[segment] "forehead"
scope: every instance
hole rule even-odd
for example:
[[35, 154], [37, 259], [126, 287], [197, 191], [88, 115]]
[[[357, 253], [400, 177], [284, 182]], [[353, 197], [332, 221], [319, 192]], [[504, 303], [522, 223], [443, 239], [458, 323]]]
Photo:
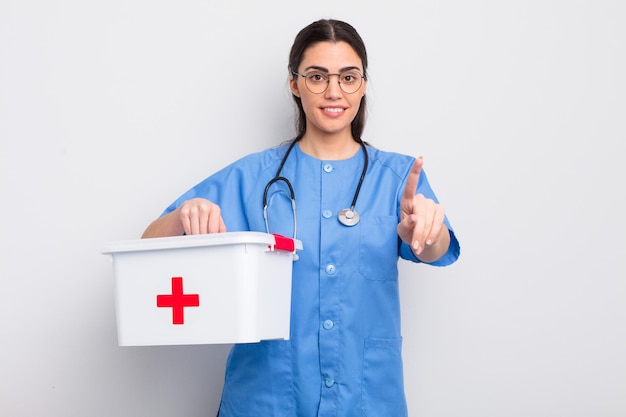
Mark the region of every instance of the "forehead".
[[362, 70], [362, 63], [360, 57], [352, 47], [347, 43], [343, 41], [338, 42], [322, 41], [314, 44], [308, 47], [304, 53], [300, 68], [303, 69], [313, 66], [322, 67], [332, 71], [337, 71], [343, 68], [352, 67], [356, 67]]

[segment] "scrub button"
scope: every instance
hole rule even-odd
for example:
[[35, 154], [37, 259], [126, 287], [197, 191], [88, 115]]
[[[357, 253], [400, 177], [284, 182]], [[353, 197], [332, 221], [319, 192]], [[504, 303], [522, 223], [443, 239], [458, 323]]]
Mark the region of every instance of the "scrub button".
[[326, 387], [331, 388], [335, 383], [334, 379], [327, 377], [324, 382]]
[[334, 168], [332, 164], [328, 163], [325, 163], [323, 166], [323, 170], [327, 173], [328, 173], [332, 172]]
[[323, 217], [327, 219], [332, 217], [332, 211], [328, 210], [324, 210], [322, 214]]
[[328, 264], [325, 269], [326, 273], [329, 275], [333, 275], [336, 273], [336, 269], [335, 265], [331, 264]]
[[324, 329], [328, 330], [332, 329], [334, 325], [333, 321], [328, 319], [323, 322], [323, 325]]

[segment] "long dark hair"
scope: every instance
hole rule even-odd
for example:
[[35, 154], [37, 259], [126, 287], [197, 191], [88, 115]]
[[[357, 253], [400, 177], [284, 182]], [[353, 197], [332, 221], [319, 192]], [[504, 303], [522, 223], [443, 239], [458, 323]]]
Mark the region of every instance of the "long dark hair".
[[[293, 78], [292, 71], [297, 71], [307, 48], [316, 43], [324, 41], [338, 42], [343, 41], [349, 44], [355, 51], [362, 61], [364, 76], [367, 80], [367, 67], [368, 65], [367, 54], [364, 42], [356, 30], [349, 24], [341, 21], [330, 19], [323, 19], [314, 22], [302, 29], [297, 35], [292, 46], [289, 56], [288, 70]], [[364, 130], [366, 117], [366, 99], [365, 94], [361, 99], [359, 110], [351, 124], [351, 129], [352, 135], [355, 141], [360, 142], [362, 134]], [[297, 106], [298, 113], [296, 120], [296, 128], [297, 134], [295, 141], [299, 140], [306, 133], [306, 118], [300, 97], [293, 95], [294, 100]]]

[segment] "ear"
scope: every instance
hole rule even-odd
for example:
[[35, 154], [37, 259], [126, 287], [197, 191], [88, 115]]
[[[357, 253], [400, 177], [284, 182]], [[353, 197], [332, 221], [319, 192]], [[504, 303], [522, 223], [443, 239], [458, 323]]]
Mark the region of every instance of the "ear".
[[296, 76], [291, 75], [291, 77], [289, 81], [289, 86], [291, 91], [294, 96], [299, 97], [300, 97], [300, 92], [298, 87], [297, 78]]

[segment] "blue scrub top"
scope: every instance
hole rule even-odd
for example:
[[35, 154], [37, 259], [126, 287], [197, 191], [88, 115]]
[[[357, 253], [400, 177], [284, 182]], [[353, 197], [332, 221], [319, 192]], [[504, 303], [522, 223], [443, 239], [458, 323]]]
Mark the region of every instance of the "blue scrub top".
[[[234, 345], [228, 357], [219, 417], [322, 416], [386, 416], [401, 417], [407, 415], [403, 381], [402, 346], [397, 264], [399, 257], [415, 262], [420, 262], [399, 238], [396, 229], [400, 219], [400, 201], [414, 158], [396, 153], [386, 152], [367, 146], [369, 165], [355, 208], [361, 216], [360, 222], [352, 227], [343, 226], [336, 217], [340, 210], [350, 207], [364, 163], [362, 151], [347, 160], [319, 160], [302, 152], [296, 143], [280, 174], [292, 182], [297, 208], [297, 238], [304, 243], [293, 269], [290, 340]], [[204, 180], [177, 199], [163, 214], [171, 212], [186, 200], [202, 196], [219, 205], [228, 231], [266, 231], [263, 215], [263, 192], [267, 183], [274, 177], [287, 148], [283, 145], [244, 157]], [[267, 197], [270, 232], [293, 236], [293, 216], [289, 189], [284, 183], [278, 182], [271, 186]], [[444, 266], [457, 261], [461, 248], [446, 217], [451, 236], [450, 248], [446, 254], [431, 265]], [[423, 169], [417, 192], [437, 201]]]

